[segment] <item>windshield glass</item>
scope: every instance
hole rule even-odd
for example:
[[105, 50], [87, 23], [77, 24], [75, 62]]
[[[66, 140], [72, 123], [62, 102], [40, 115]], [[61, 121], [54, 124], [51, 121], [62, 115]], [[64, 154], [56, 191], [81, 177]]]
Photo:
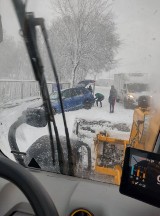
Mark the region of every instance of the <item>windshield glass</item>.
[[139, 92], [148, 91], [149, 89], [149, 84], [137, 83], [133, 83], [135, 84], [129, 84], [127, 85], [128, 89], [128, 91], [133, 93], [134, 92]]
[[[3, 37], [0, 35], [1, 40], [0, 45], [0, 146], [3, 153], [11, 159], [25, 166], [43, 170], [119, 185], [125, 150], [127, 146], [153, 151], [155, 136], [150, 141], [146, 138], [149, 134], [150, 122], [152, 118], [149, 111], [155, 114], [159, 108], [159, 97], [160, 87], [159, 83], [160, 51], [159, 26], [160, 14], [158, 10], [160, 6], [160, 1], [138, 0], [93, 0], [42, 0], [36, 1], [28, 0], [24, 12], [24, 7], [13, 7], [13, 1], [1, 0], [0, 13], [2, 19]], [[125, 78], [127, 73], [134, 74], [134, 79], [128, 86], [129, 91], [134, 92], [149, 91], [141, 98], [136, 98], [132, 95], [127, 96], [123, 88], [127, 82]], [[150, 77], [142, 82], [133, 83], [143, 73]], [[141, 108], [145, 109], [145, 116]], [[132, 124], [138, 126], [132, 128]], [[139, 120], [144, 124], [139, 124]], [[23, 3], [26, 1], [18, 1]]]

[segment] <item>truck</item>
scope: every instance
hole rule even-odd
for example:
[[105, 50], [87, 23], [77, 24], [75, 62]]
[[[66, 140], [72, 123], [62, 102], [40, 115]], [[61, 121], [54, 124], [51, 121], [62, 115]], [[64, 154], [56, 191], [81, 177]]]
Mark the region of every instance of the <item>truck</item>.
[[117, 91], [117, 102], [121, 102], [124, 104], [124, 108], [128, 109], [129, 108], [134, 108], [138, 106], [138, 98], [141, 96], [145, 96], [150, 97], [149, 86], [149, 74], [145, 73], [120, 73], [114, 75], [114, 85]]

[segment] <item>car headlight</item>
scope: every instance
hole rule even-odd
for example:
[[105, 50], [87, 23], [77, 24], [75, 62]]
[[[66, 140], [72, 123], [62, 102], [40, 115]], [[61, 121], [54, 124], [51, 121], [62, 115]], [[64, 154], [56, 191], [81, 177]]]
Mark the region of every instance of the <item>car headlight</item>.
[[134, 99], [134, 96], [132, 95], [128, 95], [128, 98], [133, 99]]

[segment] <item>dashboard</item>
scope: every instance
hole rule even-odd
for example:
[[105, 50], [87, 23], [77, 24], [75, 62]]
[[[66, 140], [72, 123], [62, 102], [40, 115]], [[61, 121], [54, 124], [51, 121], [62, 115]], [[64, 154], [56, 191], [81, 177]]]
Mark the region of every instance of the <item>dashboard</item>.
[[[74, 210], [83, 208], [89, 210], [95, 216], [136, 216], [143, 216], [141, 215], [150, 216], [157, 216], [159, 213], [159, 209], [150, 205], [144, 203], [129, 197], [127, 197], [119, 193], [119, 187], [114, 185], [95, 182], [90, 180], [80, 179], [75, 177], [71, 177], [58, 174], [36, 170], [31, 169], [30, 172], [39, 180], [51, 197], [55, 205], [60, 216], [70, 216]], [[1, 178], [0, 181], [0, 216], [30, 216], [35, 215], [31, 207], [26, 198], [20, 190], [13, 184]]]

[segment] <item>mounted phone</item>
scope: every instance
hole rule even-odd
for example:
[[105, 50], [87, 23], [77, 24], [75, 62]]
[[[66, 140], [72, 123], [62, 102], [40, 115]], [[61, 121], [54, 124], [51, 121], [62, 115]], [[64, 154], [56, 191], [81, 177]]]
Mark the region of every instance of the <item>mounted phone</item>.
[[126, 150], [123, 169], [120, 187], [120, 193], [131, 197], [147, 203], [153, 205], [157, 207], [160, 207], [160, 155], [158, 154], [145, 151], [132, 148], [128, 147]]

